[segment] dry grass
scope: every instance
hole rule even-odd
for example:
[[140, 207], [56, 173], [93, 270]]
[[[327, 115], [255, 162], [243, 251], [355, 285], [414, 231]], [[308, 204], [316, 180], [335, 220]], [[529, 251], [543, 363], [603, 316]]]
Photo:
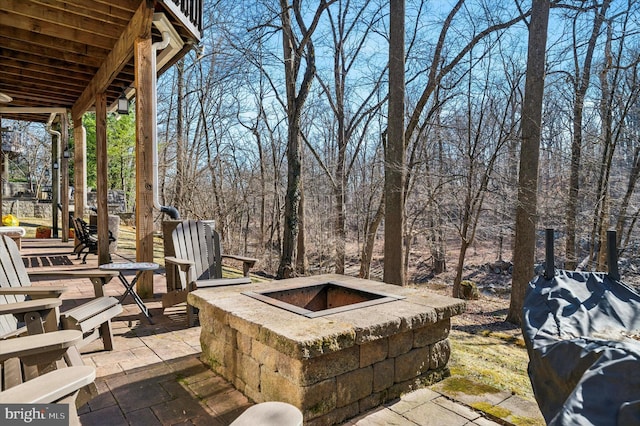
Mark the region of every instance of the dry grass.
[[[527, 370], [529, 360], [521, 330], [518, 326], [505, 322], [510, 299], [481, 293], [479, 300], [468, 300], [465, 313], [452, 318], [451, 342], [452, 350], [450, 365], [452, 376], [472, 382], [491, 386], [503, 391], [509, 392], [535, 402]], [[427, 284], [419, 286], [430, 291], [445, 295], [451, 295], [451, 286], [440, 280], [432, 280]]]

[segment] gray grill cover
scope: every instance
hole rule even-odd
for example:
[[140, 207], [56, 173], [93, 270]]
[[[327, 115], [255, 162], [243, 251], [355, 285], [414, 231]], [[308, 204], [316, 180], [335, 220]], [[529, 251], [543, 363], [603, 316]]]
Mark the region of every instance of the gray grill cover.
[[638, 340], [640, 332], [640, 296], [622, 283], [612, 279], [604, 273], [587, 273], [571, 271], [557, 271], [556, 276], [549, 280], [542, 276], [537, 277], [530, 283], [525, 297], [523, 331], [530, 360], [529, 375], [538, 404], [548, 424], [557, 425], [640, 425], [640, 344]]

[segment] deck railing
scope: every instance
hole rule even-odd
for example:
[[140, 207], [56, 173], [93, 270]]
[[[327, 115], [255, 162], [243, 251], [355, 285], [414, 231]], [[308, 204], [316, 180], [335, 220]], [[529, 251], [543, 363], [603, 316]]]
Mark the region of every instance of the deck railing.
[[202, 32], [203, 22], [203, 4], [204, 0], [169, 0], [173, 3], [179, 7], [181, 11], [198, 30], [200, 32]]

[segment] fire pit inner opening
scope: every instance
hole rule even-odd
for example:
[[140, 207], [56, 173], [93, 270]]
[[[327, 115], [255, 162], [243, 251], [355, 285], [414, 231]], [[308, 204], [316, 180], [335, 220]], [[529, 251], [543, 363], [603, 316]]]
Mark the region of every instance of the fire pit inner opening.
[[318, 317], [373, 305], [404, 299], [404, 297], [361, 288], [351, 285], [332, 281], [320, 284], [292, 287], [284, 289], [258, 292], [248, 291], [243, 294], [280, 308], [311, 318]]

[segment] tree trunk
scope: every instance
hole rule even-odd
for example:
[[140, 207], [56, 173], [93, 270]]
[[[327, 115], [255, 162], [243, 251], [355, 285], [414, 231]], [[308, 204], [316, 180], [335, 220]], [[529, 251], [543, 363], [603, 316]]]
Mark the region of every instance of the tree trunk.
[[308, 268], [308, 263], [306, 254], [305, 237], [305, 217], [304, 184], [301, 180], [300, 185], [300, 196], [298, 210], [298, 219], [299, 217], [296, 259], [296, 273], [299, 275], [306, 275]]
[[522, 324], [524, 295], [529, 281], [532, 277], [534, 264], [536, 237], [538, 169], [541, 128], [541, 119], [544, 88], [546, 46], [550, 0], [533, 0], [528, 43], [527, 70], [522, 118], [522, 143], [520, 158], [517, 207], [516, 208], [516, 226], [513, 279], [509, 311], [506, 320], [516, 324]]
[[457, 298], [461, 297], [461, 288], [462, 276], [463, 268], [467, 250], [469, 246], [468, 242], [464, 239], [462, 239], [459, 254], [458, 260], [458, 264], [456, 270], [456, 275], [454, 279], [453, 292], [452, 296]]
[[381, 223], [384, 216], [385, 207], [384, 206], [384, 194], [383, 194], [375, 214], [371, 221], [366, 228], [366, 241], [362, 248], [360, 268], [359, 277], [367, 279], [370, 277], [370, 269], [377, 231]]
[[383, 281], [390, 284], [404, 285], [403, 250], [405, 169], [404, 114], [405, 77], [404, 48], [404, 23], [405, 15], [404, 0], [390, 1], [389, 81], [388, 135], [385, 153], [385, 181], [384, 185], [385, 199], [385, 230], [384, 253], [384, 274]]
[[[294, 263], [294, 252], [297, 242], [299, 227], [299, 214], [301, 183], [301, 136], [300, 121], [303, 108], [309, 93], [316, 70], [315, 65], [315, 54], [311, 36], [317, 25], [323, 11], [331, 2], [321, 1], [317, 8], [311, 24], [308, 28], [303, 21], [300, 1], [294, 1], [291, 7], [286, 0], [280, 0], [280, 14], [282, 26], [282, 38], [284, 58], [287, 116], [288, 125], [287, 144], [287, 187], [285, 195], [285, 212], [282, 251], [277, 275], [279, 279], [291, 277], [295, 274]], [[301, 41], [294, 32], [291, 11], [294, 15], [296, 24], [302, 35]], [[302, 80], [298, 85], [298, 74], [301, 67], [303, 58], [306, 62]]]

